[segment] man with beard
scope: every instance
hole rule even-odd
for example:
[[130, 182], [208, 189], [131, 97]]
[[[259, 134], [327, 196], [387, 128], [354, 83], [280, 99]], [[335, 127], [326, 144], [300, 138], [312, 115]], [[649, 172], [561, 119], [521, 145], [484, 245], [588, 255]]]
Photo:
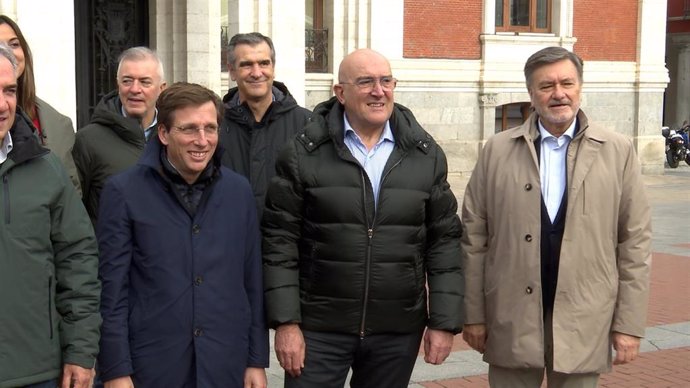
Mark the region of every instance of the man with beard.
[[308, 110], [299, 106], [284, 84], [274, 80], [275, 64], [275, 50], [271, 39], [257, 32], [236, 34], [229, 43], [228, 58], [228, 68], [231, 79], [237, 83], [236, 87], [229, 90], [223, 99], [225, 106], [225, 114], [220, 135], [220, 143], [226, 150], [223, 156], [223, 164], [246, 177], [251, 182], [260, 218], [264, 207], [264, 200], [270, 179], [275, 175], [275, 161], [280, 148], [305, 125], [310, 115]]
[[600, 373], [611, 370], [612, 348], [617, 350], [613, 364], [625, 364], [635, 359], [645, 330], [651, 259], [651, 219], [637, 156], [630, 139], [590, 122], [580, 107], [584, 65], [577, 55], [561, 47], [548, 47], [535, 53], [527, 60], [524, 70], [528, 92], [535, 111], [522, 126], [494, 135], [484, 146], [465, 193], [462, 216], [466, 231], [462, 239], [466, 253], [466, 323], [462, 335], [471, 347], [484, 354], [484, 360], [489, 363], [489, 380], [491, 387], [539, 388], [546, 373], [548, 387], [596, 388]]
[[90, 123], [77, 132], [72, 153], [78, 172], [82, 190], [84, 203], [94, 225], [97, 217], [100, 193], [107, 178], [135, 164], [142, 152], [147, 139], [154, 133], [157, 122], [156, 100], [166, 84], [161, 61], [155, 52], [145, 47], [134, 47], [124, 51], [120, 56], [117, 74], [117, 89], [104, 96], [95, 109]]

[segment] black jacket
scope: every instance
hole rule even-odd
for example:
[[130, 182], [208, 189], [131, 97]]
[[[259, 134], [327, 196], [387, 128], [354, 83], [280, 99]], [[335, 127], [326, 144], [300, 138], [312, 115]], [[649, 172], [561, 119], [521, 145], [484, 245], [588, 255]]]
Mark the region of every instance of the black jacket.
[[[384, 169], [377, 208], [374, 207], [373, 192], [366, 173], [343, 142], [343, 106], [333, 98], [316, 107], [310, 123], [281, 153], [276, 165], [277, 173], [270, 185], [263, 222], [264, 284], [268, 320], [271, 327], [290, 322], [300, 322], [303, 329], [365, 335], [375, 333], [411, 333], [426, 326], [458, 333], [463, 325], [463, 296], [464, 288], [460, 242], [462, 228], [457, 213], [457, 202], [446, 180], [447, 164], [443, 151], [421, 127], [407, 108], [396, 104], [390, 121], [395, 141], [395, 147]], [[429, 309], [427, 313], [426, 282], [430, 290]]]
[[136, 119], [124, 117], [122, 113], [122, 108], [117, 89], [104, 96], [95, 109], [90, 123], [77, 132], [72, 153], [81, 184], [84, 205], [94, 225], [96, 224], [100, 194], [107, 179], [112, 175], [120, 172], [136, 164], [143, 151], [145, 143], [144, 131]]
[[273, 93], [275, 100], [260, 122], [256, 123], [253, 114], [246, 104], [239, 104], [239, 94], [237, 88], [233, 88], [224, 96], [225, 114], [220, 133], [220, 143], [225, 150], [222, 160], [223, 165], [244, 176], [250, 181], [257, 205], [258, 214], [261, 219], [266, 193], [270, 179], [275, 175], [275, 160], [282, 146], [304, 127], [312, 112], [299, 106], [284, 84], [274, 81], [273, 86]]

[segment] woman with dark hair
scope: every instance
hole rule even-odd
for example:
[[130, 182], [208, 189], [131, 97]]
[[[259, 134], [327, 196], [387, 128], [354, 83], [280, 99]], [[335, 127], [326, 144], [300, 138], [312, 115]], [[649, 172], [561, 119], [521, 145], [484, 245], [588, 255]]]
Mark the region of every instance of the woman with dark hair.
[[47, 103], [36, 96], [36, 91], [31, 50], [18, 25], [9, 17], [5, 15], [0, 15], [0, 42], [7, 44], [12, 50], [17, 60], [17, 81], [18, 85], [17, 96], [17, 104], [30, 118], [36, 129], [36, 133], [42, 145], [48, 148], [57, 155], [64, 165], [75, 187], [81, 193], [77, 171], [71, 153], [74, 142], [75, 134], [71, 119], [57, 111]]

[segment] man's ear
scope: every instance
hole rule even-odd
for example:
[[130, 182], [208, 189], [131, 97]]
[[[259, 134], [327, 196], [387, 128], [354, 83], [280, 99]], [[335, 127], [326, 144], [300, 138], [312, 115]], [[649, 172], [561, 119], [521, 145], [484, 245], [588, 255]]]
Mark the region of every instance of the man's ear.
[[333, 87], [334, 94], [337, 98], [340, 103], [344, 105], [345, 100], [344, 93], [343, 85], [339, 84], [335, 84]]
[[168, 137], [170, 134], [169, 130], [167, 130], [163, 124], [159, 124], [158, 127], [157, 132], [158, 130], [158, 136], [160, 141], [163, 145], [167, 146], [169, 142]]

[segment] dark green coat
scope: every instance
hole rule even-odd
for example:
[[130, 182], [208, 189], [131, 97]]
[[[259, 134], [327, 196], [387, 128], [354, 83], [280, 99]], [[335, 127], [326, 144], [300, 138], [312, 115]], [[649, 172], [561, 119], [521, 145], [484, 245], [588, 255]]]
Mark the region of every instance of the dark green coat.
[[[365, 335], [376, 333], [411, 333], [426, 326], [458, 333], [462, 329], [463, 287], [460, 240], [461, 226], [457, 213], [457, 202], [446, 180], [447, 164], [443, 151], [421, 127], [407, 108], [396, 104], [390, 121], [395, 140], [395, 147], [384, 170], [378, 205], [375, 210], [372, 189], [365, 172], [343, 142], [343, 106], [334, 98], [316, 107], [310, 123], [282, 152], [277, 162], [277, 173], [270, 185], [263, 219], [265, 292], [268, 321], [271, 328], [286, 322], [300, 322], [303, 329]], [[426, 286], [427, 280], [430, 293], [428, 312]]]
[[77, 131], [74, 147], [72, 152], [81, 184], [83, 201], [94, 225], [96, 224], [100, 194], [107, 179], [112, 175], [135, 165], [143, 151], [145, 143], [144, 131], [137, 120], [123, 116], [117, 89], [104, 96], [99, 103], [94, 112], [90, 123]]
[[0, 165], [0, 388], [21, 386], [59, 377], [64, 362], [88, 368], [93, 368], [98, 347], [100, 318], [99, 310], [100, 284], [97, 278], [98, 257], [96, 240], [90, 222], [78, 195], [59, 159], [51, 152], [39, 146], [29, 121], [18, 109], [15, 124], [10, 131], [14, 146], [7, 160]]

